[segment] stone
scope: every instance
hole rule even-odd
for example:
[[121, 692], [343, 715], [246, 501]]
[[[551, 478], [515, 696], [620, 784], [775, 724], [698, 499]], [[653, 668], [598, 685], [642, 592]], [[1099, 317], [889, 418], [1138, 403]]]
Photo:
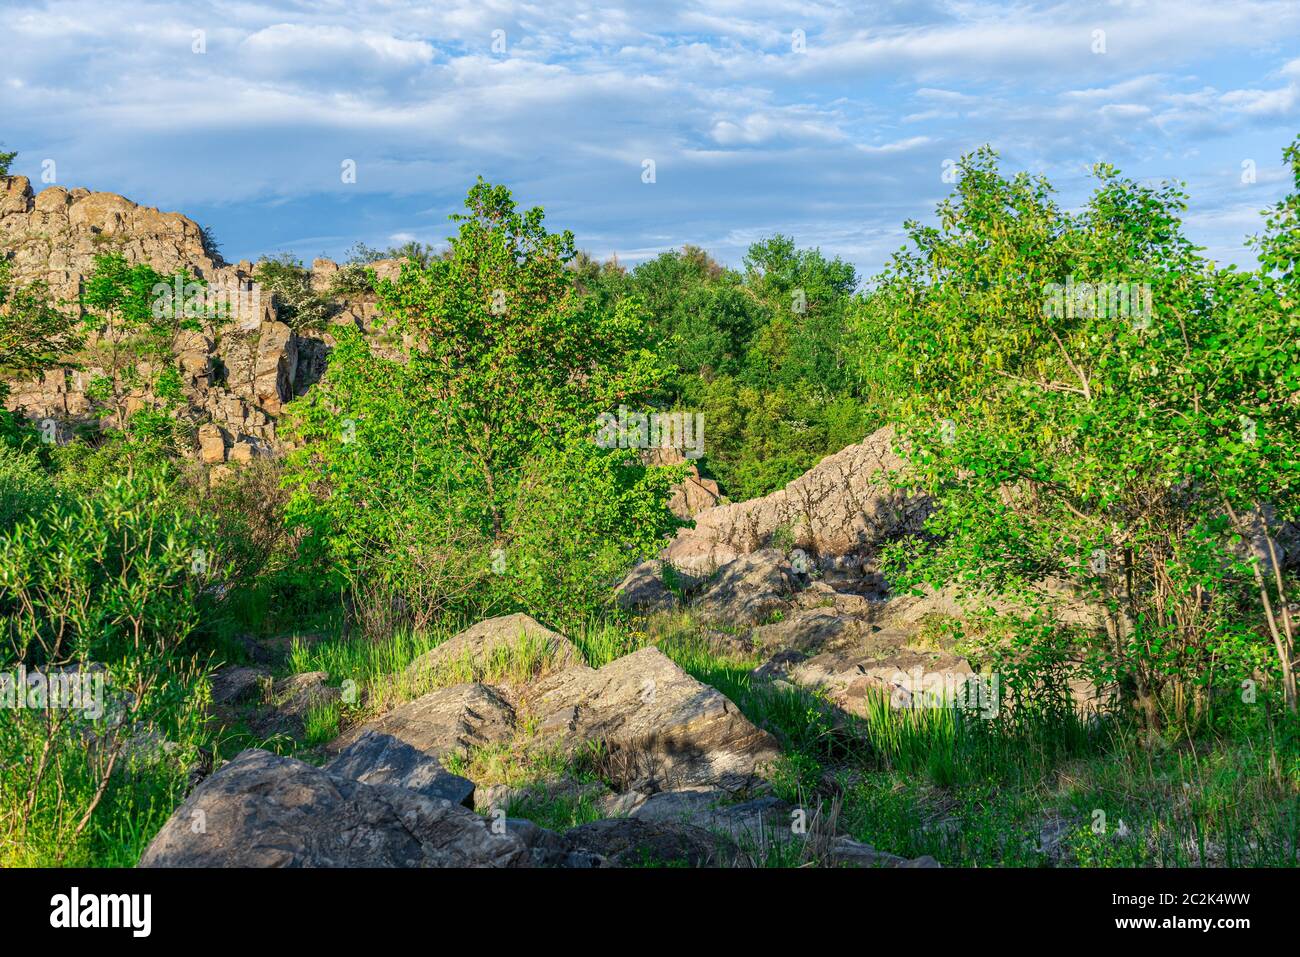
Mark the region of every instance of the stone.
[[474, 808], [474, 782], [444, 770], [437, 756], [429, 754], [394, 736], [371, 730], [362, 735], [325, 766], [326, 771], [368, 784], [391, 785], [404, 788], [429, 797], [435, 797]]
[[221, 428], [213, 423], [204, 423], [198, 430], [199, 453], [200, 459], [204, 464], [217, 464], [225, 461], [226, 454], [224, 434]]
[[342, 693], [340, 688], [327, 685], [328, 673], [319, 671], [292, 675], [273, 684], [267, 709], [252, 720], [252, 727], [261, 733], [298, 733], [304, 728], [307, 715], [311, 710], [328, 706], [340, 700]]
[[450, 754], [464, 755], [474, 748], [509, 740], [515, 733], [515, 711], [496, 690], [480, 683], [467, 683], [438, 689], [400, 706], [373, 720], [346, 732], [328, 746], [328, 750], [341, 755], [354, 746], [363, 735], [373, 734], [390, 741], [406, 745], [436, 760]]
[[228, 666], [217, 671], [211, 678], [211, 699], [214, 706], [227, 706], [241, 704], [254, 700], [260, 700], [270, 683], [271, 673], [261, 668], [241, 666]]
[[[864, 717], [872, 695], [882, 695], [899, 707], [911, 706], [918, 696], [933, 696], [936, 701], [944, 695], [961, 694], [975, 673], [965, 659], [947, 652], [932, 652], [903, 648], [887, 656], [879, 656], [879, 651], [863, 648], [822, 653], [789, 669], [789, 678], [796, 686], [825, 690], [830, 701], [848, 713]], [[999, 702], [989, 701], [987, 706], [996, 708]]]
[[531, 864], [530, 848], [515, 834], [493, 834], [490, 823], [461, 805], [397, 787], [366, 784], [290, 758], [255, 749], [244, 751], [201, 783], [180, 806], [144, 851], [139, 867], [516, 867]]
[[647, 613], [671, 610], [678, 606], [678, 598], [664, 582], [665, 564], [659, 560], [648, 560], [635, 566], [615, 590], [615, 603], [623, 610]]
[[408, 666], [407, 673], [416, 682], [451, 669], [465, 668], [478, 676], [520, 649], [521, 642], [529, 645], [543, 665], [543, 671], [560, 670], [584, 663], [581, 653], [561, 634], [545, 627], [526, 614], [513, 614], [485, 620], [463, 631], [417, 658]]
[[736, 850], [726, 838], [700, 828], [674, 822], [662, 822], [624, 818], [597, 821], [571, 829], [564, 833], [571, 850], [602, 860], [606, 866], [617, 867], [644, 866], [683, 866], [695, 867], [728, 866], [735, 860]]
[[[618, 790], [660, 790], [697, 785], [711, 785], [735, 791], [758, 785], [761, 770], [780, 756], [776, 739], [749, 722], [733, 703], [715, 689], [690, 677], [655, 647], [648, 647], [594, 670], [584, 666], [552, 674], [529, 689], [525, 706], [540, 719], [539, 738], [558, 738], [576, 746], [586, 742], [603, 742], [609, 750], [607, 776]], [[563, 721], [550, 720], [559, 713]]]
[[904, 495], [891, 484], [891, 474], [905, 463], [894, 449], [895, 436], [891, 427], [882, 428], [862, 441], [828, 457], [782, 489], [761, 498], [704, 509], [694, 516], [695, 528], [680, 530], [661, 556], [684, 571], [704, 575], [739, 557], [770, 545], [779, 530], [787, 530], [801, 547], [821, 558], [853, 554], [859, 563], [875, 555], [881, 546], [905, 534], [919, 531], [930, 507], [927, 499]]
[[791, 608], [790, 597], [796, 588], [793, 572], [782, 552], [768, 548], [741, 556], [725, 564], [696, 602], [695, 611], [703, 621], [721, 625], [751, 627]]

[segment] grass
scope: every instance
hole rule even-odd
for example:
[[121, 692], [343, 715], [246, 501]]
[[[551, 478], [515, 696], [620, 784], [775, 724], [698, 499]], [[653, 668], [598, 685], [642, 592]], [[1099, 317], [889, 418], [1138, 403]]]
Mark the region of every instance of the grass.
[[[841, 831], [879, 849], [908, 857], [931, 855], [945, 866], [1300, 866], [1300, 730], [1261, 704], [1219, 716], [1213, 729], [1194, 738], [1141, 735], [1125, 720], [1082, 721], [1072, 713], [1005, 709], [993, 720], [949, 708], [896, 709], [883, 697], [869, 701], [860, 717], [840, 713], [820, 695], [751, 679], [759, 658], [728, 645], [680, 612], [627, 624], [593, 619], [569, 637], [594, 668], [653, 643], [689, 674], [725, 694], [750, 720], [774, 734], [784, 754], [768, 775], [775, 794], [815, 815], [833, 815]], [[283, 668], [291, 673], [326, 671], [335, 684], [351, 679], [360, 688], [360, 708], [332, 702], [308, 709], [302, 736], [260, 740], [239, 723], [206, 730], [205, 744], [221, 760], [248, 746], [311, 758], [346, 725], [438, 686], [466, 681], [524, 683], [555, 664], [542, 642], [524, 636], [484, 658], [456, 657], [411, 680], [407, 666], [460, 631], [462, 622], [450, 622], [424, 633], [400, 632], [379, 643], [335, 634], [292, 644]], [[609, 792], [608, 757], [598, 743], [574, 750], [538, 740], [526, 711], [516, 739], [443, 759], [447, 768], [484, 786], [508, 785], [505, 813], [560, 830], [610, 816], [600, 799]], [[24, 839], [0, 845], [0, 865], [130, 866], [184, 795], [185, 767], [172, 761], [116, 775], [92, 824], [76, 842], [66, 841], [69, 826], [46, 801], [27, 824]], [[741, 851], [755, 866], [803, 866], [812, 860], [801, 843], [781, 842]], [[71, 768], [64, 786], [80, 787]]]

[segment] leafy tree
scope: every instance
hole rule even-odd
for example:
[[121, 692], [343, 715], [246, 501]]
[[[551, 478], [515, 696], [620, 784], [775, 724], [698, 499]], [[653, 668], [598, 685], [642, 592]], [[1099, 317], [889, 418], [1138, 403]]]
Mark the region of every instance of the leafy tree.
[[[628, 562], [672, 526], [663, 476], [640, 465], [630, 451], [597, 449], [592, 440], [598, 414], [647, 399], [663, 380], [665, 370], [644, 346], [644, 325], [634, 299], [606, 312], [576, 290], [571, 233], [547, 233], [540, 208], [519, 213], [508, 190], [479, 181], [470, 191], [448, 254], [424, 266], [408, 260], [396, 280], [378, 282], [377, 291], [386, 322], [408, 345], [401, 361], [378, 355], [361, 335], [341, 332], [325, 377], [307, 397], [291, 406], [292, 427], [305, 443], [290, 463], [292, 519], [310, 528], [323, 556], [357, 585], [362, 569], [386, 568], [395, 592], [406, 602], [417, 587], [387, 564], [386, 556], [424, 548], [420, 560], [438, 574], [450, 562], [480, 585], [487, 581], [490, 550], [500, 548], [511, 574], [492, 583], [494, 593], [536, 607], [544, 588], [523, 586], [522, 568], [542, 569], [548, 559], [523, 553], [542, 547], [540, 533], [524, 529], [540, 512], [520, 502], [554, 501], [556, 490], [588, 505], [565, 547], [574, 559], [613, 547]], [[407, 538], [410, 530], [423, 537], [423, 545]]]
[[[51, 299], [43, 283], [22, 284], [13, 279], [11, 263], [0, 259], [0, 377], [11, 379], [32, 378], [55, 366], [79, 345], [76, 322], [68, 312], [59, 309]], [[4, 383], [0, 381], [0, 398], [3, 398]]]
[[[1105, 606], [1110, 617], [1106, 646], [1069, 650], [1132, 691], [1148, 723], [1157, 725], [1170, 687], [1175, 708], [1203, 709], [1215, 681], [1238, 680], [1261, 664], [1261, 631], [1240, 624], [1252, 579], [1243, 551], [1230, 537], [1233, 514], [1267, 503], [1283, 517], [1295, 514], [1300, 358], [1294, 311], [1257, 308], [1277, 285], [1211, 269], [1180, 232], [1184, 195], [1174, 186], [1144, 187], [1100, 165], [1098, 188], [1081, 214], [1065, 214], [1053, 203], [1047, 182], [1024, 174], [1003, 178], [987, 148], [963, 159], [956, 195], [940, 204], [937, 227], [908, 223], [911, 246], [897, 253], [860, 312], [858, 332], [878, 346], [863, 358], [862, 374], [871, 389], [893, 396], [917, 483], [935, 495], [938, 507], [927, 538], [894, 554], [901, 581], [958, 582], [975, 591], [1016, 595], [1049, 617], [1056, 602], [1043, 582], [1066, 580]], [[1276, 663], [1287, 688], [1292, 666], [1280, 645]], [[1030, 642], [1019, 654], [1046, 654], [1047, 643]], [[1097, 297], [1125, 288], [1133, 295]]]
[[0, 150], [0, 177], [5, 177], [10, 175], [10, 170], [12, 162], [17, 157], [17, 152], [13, 151], [7, 152]]
[[[151, 392], [171, 402], [179, 398], [179, 380], [173, 365], [173, 342], [180, 329], [198, 327], [198, 320], [187, 318], [177, 304], [166, 305], [159, 295], [160, 287], [175, 288], [148, 264], [129, 264], [119, 252], [97, 256], [92, 273], [86, 281], [81, 300], [85, 313], [81, 329], [92, 339], [89, 361], [102, 367], [102, 373], [93, 379], [87, 393], [111, 418], [116, 429], [126, 428], [129, 396]], [[193, 281], [183, 275], [173, 278], [183, 285]]]

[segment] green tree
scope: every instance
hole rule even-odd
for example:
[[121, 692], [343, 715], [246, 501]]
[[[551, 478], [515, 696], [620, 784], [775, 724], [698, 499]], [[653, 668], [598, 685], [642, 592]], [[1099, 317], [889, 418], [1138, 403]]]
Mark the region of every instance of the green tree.
[[[80, 344], [76, 321], [68, 311], [59, 309], [50, 297], [44, 283], [19, 283], [12, 277], [12, 264], [0, 258], [0, 379], [17, 379], [32, 378], [55, 366]], [[8, 387], [0, 380], [0, 400]]]
[[[633, 451], [598, 448], [593, 441], [598, 414], [647, 400], [664, 379], [664, 368], [645, 347], [644, 325], [636, 300], [623, 300], [610, 312], [577, 290], [572, 235], [547, 233], [540, 208], [519, 213], [508, 190], [479, 181], [471, 190], [448, 255], [423, 265], [408, 260], [397, 279], [376, 284], [386, 324], [406, 343], [401, 357], [382, 355], [359, 334], [341, 331], [325, 377], [306, 397], [290, 406], [290, 427], [304, 442], [290, 460], [291, 520], [312, 530], [305, 546], [341, 573], [355, 594], [378, 581], [408, 608], [420, 594], [424, 607], [490, 596], [530, 608], [589, 599], [596, 582], [606, 588], [614, 553], [621, 567], [649, 549], [674, 523], [664, 504], [673, 472], [642, 467]], [[536, 522], [563, 513], [572, 516], [551, 537]], [[602, 567], [581, 590], [571, 587], [594, 562]]]
[[180, 397], [180, 380], [174, 364], [174, 338], [183, 329], [198, 329], [203, 322], [181, 303], [173, 302], [169, 295], [176, 285], [193, 290], [203, 284], [182, 273], [168, 280], [147, 264], [129, 264], [119, 252], [96, 256], [93, 270], [85, 284], [81, 300], [85, 313], [81, 327], [92, 343], [85, 360], [103, 370], [92, 381], [88, 394], [110, 418], [118, 430], [126, 427], [128, 396], [148, 393], [165, 402], [177, 402]]
[[[908, 223], [911, 246], [897, 253], [858, 315], [859, 333], [878, 346], [863, 358], [862, 376], [872, 390], [892, 396], [916, 482], [934, 495], [938, 506], [926, 538], [895, 553], [900, 581], [958, 582], [973, 590], [1016, 595], [1050, 616], [1053, 601], [1044, 581], [1069, 580], [1110, 610], [1109, 639], [1103, 648], [1070, 648], [1132, 691], [1149, 724], [1161, 722], [1161, 707], [1203, 709], [1212, 682], [1239, 679], [1261, 664], [1263, 629], [1242, 624], [1253, 577], [1229, 518], [1267, 502], [1281, 518], [1295, 514], [1300, 358], [1294, 310], [1258, 308], [1278, 283], [1213, 270], [1180, 232], [1184, 195], [1174, 186], [1145, 187], [1098, 166], [1099, 186], [1084, 211], [1071, 216], [1055, 206], [1047, 182], [1021, 174], [1005, 179], [987, 148], [963, 160], [956, 195], [940, 204], [937, 227]], [[1293, 654], [1279, 644], [1275, 664], [1289, 689]]]

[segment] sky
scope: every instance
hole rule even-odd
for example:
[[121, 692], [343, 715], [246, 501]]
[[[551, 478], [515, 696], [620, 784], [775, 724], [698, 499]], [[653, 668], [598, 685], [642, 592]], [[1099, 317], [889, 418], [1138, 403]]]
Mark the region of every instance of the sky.
[[142, 204], [183, 212], [212, 230], [229, 262], [282, 252], [342, 259], [358, 240], [378, 249], [414, 240], [440, 245], [476, 176], [509, 186], [522, 206], [543, 205], [550, 229], [572, 229], [580, 249], [631, 265], [688, 242], [706, 248], [725, 264], [740, 265], [750, 242], [779, 232], [855, 264], [866, 278], [903, 243], [906, 219], [932, 220], [935, 204], [952, 189], [950, 167], [958, 157], [986, 143], [999, 151], [1005, 169], [1046, 174], [1067, 209], [1087, 201], [1091, 165], [1102, 160], [1143, 181], [1181, 180], [1191, 195], [1186, 230], [1218, 262], [1252, 263], [1244, 238], [1262, 228], [1259, 211], [1288, 191], [1281, 150], [1300, 133], [1300, 3], [1295, 0], [1087, 0], [1063, 4], [924, 0], [865, 3], [771, 0], [677, 2], [316, 0], [0, 0], [0, 145], [20, 153], [12, 171], [41, 181], [120, 193]]

